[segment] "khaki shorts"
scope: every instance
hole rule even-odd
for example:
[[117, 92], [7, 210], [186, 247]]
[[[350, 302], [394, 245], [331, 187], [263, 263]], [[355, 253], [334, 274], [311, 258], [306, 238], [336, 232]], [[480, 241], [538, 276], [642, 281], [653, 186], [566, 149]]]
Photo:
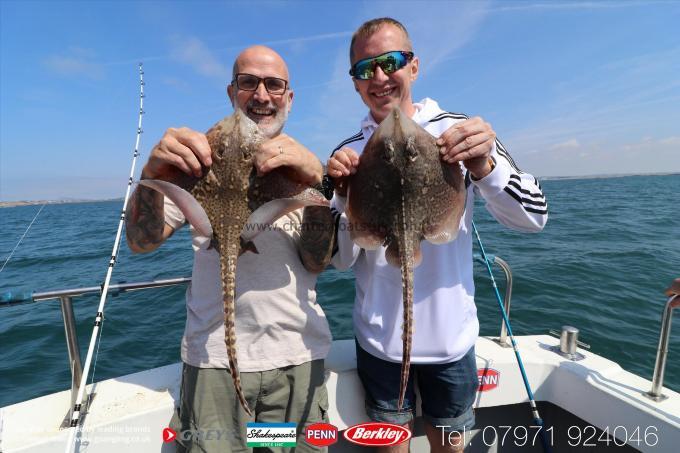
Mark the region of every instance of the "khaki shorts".
[[[303, 427], [318, 422], [327, 422], [328, 399], [324, 379], [324, 360], [315, 360], [298, 365], [261, 372], [241, 372], [242, 389], [255, 418], [249, 417], [239, 403], [229, 371], [225, 369], [203, 369], [184, 364], [179, 405], [169, 425], [177, 432], [177, 452], [248, 452], [252, 450], [260, 452], [325, 452], [327, 448], [314, 447], [304, 441]], [[264, 423], [289, 422], [297, 423], [297, 448], [247, 448], [246, 443], [246, 423], [255, 421]]]

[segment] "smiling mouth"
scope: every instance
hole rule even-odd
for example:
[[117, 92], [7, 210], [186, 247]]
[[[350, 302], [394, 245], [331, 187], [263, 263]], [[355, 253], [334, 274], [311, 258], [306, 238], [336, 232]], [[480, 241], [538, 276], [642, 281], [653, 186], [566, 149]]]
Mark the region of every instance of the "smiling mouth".
[[382, 91], [378, 92], [372, 92], [373, 96], [380, 98], [386, 97], [392, 94], [396, 91], [396, 88], [394, 87], [390, 88], [388, 88]]
[[274, 116], [276, 112], [275, 111], [274, 109], [269, 108], [249, 107], [248, 109], [248, 113], [253, 116], [258, 117], [267, 117]]

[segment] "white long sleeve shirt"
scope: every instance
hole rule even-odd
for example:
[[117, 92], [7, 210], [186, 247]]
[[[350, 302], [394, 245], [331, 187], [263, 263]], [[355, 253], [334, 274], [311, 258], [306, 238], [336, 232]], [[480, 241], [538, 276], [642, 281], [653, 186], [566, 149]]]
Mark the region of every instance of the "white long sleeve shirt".
[[[497, 165], [487, 176], [475, 182], [461, 164], [461, 172], [465, 173], [467, 192], [466, 204], [457, 239], [445, 244], [435, 245], [425, 241], [421, 242], [422, 262], [414, 271], [414, 328], [411, 358], [412, 363], [449, 363], [460, 359], [475, 342], [479, 332], [479, 325], [474, 298], [472, 243], [472, 227], [474, 196], [478, 192], [486, 201], [486, 206], [495, 219], [509, 227], [520, 231], [535, 232], [541, 231], [548, 217], [545, 199], [537, 180], [532, 176], [519, 170], [500, 142], [496, 140], [492, 155]], [[338, 228], [337, 246], [331, 263], [340, 270], [354, 269], [356, 292], [353, 317], [355, 335], [362, 348], [377, 357], [394, 362], [402, 362], [402, 326], [403, 314], [401, 275], [400, 269], [386, 263], [384, 246], [372, 251], [361, 249], [351, 241], [344, 212], [346, 198], [335, 195], [331, 204]], [[455, 123], [465, 120], [467, 116], [443, 111], [434, 100], [427, 98], [415, 104], [416, 112], [412, 119], [436, 138]], [[360, 154], [369, 139], [378, 126], [369, 113], [362, 123], [360, 132], [341, 143], [336, 150], [346, 145]]]

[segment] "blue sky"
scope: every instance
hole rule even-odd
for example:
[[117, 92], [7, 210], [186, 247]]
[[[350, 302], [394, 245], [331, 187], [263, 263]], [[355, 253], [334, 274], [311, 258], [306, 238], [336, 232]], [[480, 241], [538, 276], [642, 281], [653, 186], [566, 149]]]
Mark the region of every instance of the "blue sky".
[[225, 91], [234, 58], [245, 46], [268, 43], [287, 60], [295, 93], [293, 109], [285, 131], [315, 152], [324, 162], [337, 143], [358, 131], [359, 122], [366, 112], [348, 77], [348, 44], [352, 32], [365, 20], [387, 14], [406, 24], [421, 62], [421, 74], [414, 88], [414, 98], [433, 97], [447, 110], [481, 116], [490, 122], [521, 168], [538, 176], [562, 176], [680, 171], [680, 2], [640, 2], [631, 0], [606, 2], [461, 1], [209, 2], [1, 1], [0, 9], [0, 200], [119, 197], [124, 195], [135, 140], [138, 106], [138, 62], [144, 62], [146, 96], [138, 174], [149, 152], [168, 127], [185, 126], [204, 131], [231, 111]]

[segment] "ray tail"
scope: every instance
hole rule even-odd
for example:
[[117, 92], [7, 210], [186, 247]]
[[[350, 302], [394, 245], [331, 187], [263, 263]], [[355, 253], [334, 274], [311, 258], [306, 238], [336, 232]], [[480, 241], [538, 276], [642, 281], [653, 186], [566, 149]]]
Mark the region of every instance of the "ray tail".
[[222, 258], [223, 264], [226, 260], [226, 266], [221, 266], [224, 307], [225, 340], [230, 370], [237, 396], [244, 410], [252, 417], [253, 414], [246, 400], [242, 390], [236, 352], [235, 310], [236, 258], [233, 254], [227, 254], [226, 259]]
[[402, 409], [405, 397], [409, 375], [413, 328], [413, 289], [414, 245], [412, 235], [408, 228], [409, 224], [407, 211], [403, 193], [402, 191], [402, 204], [399, 221], [400, 223], [399, 227], [402, 231], [398, 232], [398, 241], [400, 265], [402, 277], [403, 326], [402, 335], [403, 345], [401, 377], [398, 406], [398, 412]]

